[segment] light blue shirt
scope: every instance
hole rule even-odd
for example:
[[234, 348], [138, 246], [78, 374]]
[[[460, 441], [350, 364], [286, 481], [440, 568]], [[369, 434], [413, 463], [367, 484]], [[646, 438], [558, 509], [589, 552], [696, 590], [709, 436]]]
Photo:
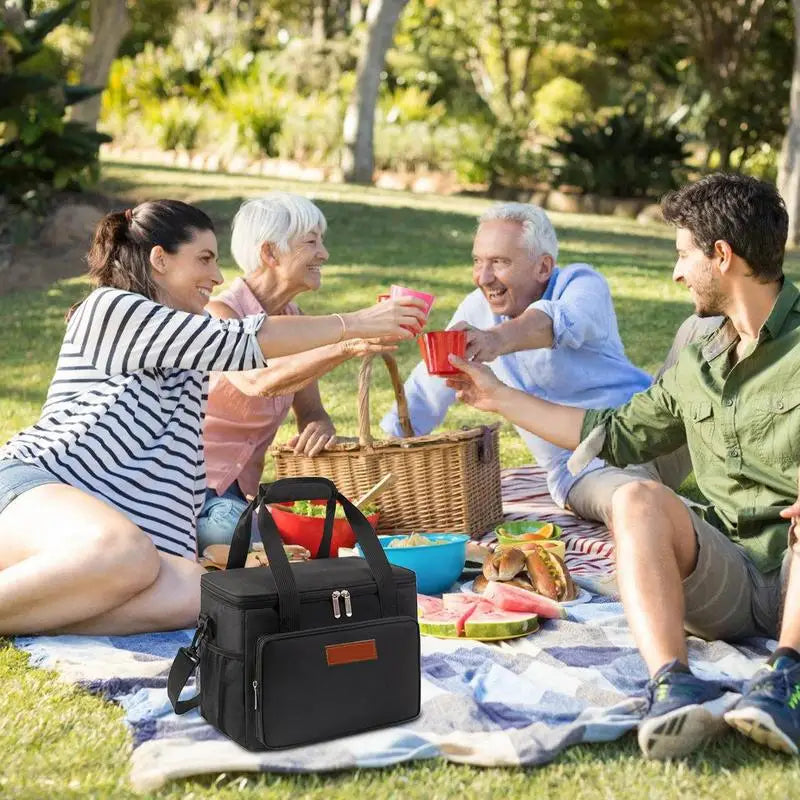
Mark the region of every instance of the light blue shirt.
[[[541, 298], [528, 307], [541, 310], [553, 320], [553, 348], [530, 349], [503, 355], [488, 364], [497, 377], [507, 385], [552, 402], [589, 409], [616, 407], [651, 384], [650, 376], [633, 365], [625, 355], [607, 281], [588, 265], [579, 263], [555, 269]], [[412, 426], [418, 435], [428, 434], [441, 423], [455, 399], [455, 392], [447, 387], [443, 379], [430, 375], [421, 361], [404, 384]], [[571, 452], [555, 446], [519, 427], [515, 426], [538, 464], [547, 470], [548, 488], [554, 500], [563, 507], [571, 486], [587, 472], [603, 467], [604, 462], [594, 458], [576, 477], [570, 474], [566, 465]], [[447, 327], [462, 321], [480, 329], [488, 329], [510, 319], [493, 313], [481, 290], [476, 289], [462, 301]], [[395, 405], [380, 423], [388, 435], [403, 436]]]

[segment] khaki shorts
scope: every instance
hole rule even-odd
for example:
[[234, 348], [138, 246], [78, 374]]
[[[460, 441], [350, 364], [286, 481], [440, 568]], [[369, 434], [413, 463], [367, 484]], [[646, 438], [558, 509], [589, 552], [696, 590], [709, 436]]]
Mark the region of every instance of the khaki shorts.
[[691, 471], [691, 461], [687, 449], [684, 445], [673, 453], [658, 458], [651, 462], [619, 468], [608, 465], [597, 470], [593, 470], [580, 478], [573, 484], [566, 498], [566, 508], [584, 519], [600, 521], [610, 528], [613, 493], [621, 486], [634, 481], [649, 480], [658, 481], [676, 491]]
[[[685, 627], [689, 632], [710, 640], [719, 639], [732, 640], [755, 635], [775, 637], [778, 633], [793, 544], [800, 562], [800, 545], [793, 539], [780, 568], [761, 574], [742, 548], [692, 510], [693, 502], [681, 497], [690, 513], [698, 547], [697, 563], [693, 572], [683, 583], [685, 598]], [[618, 487], [639, 480], [659, 480], [666, 476], [667, 470], [660, 471], [658, 461], [622, 469], [608, 466], [591, 472], [576, 482], [567, 497], [567, 507], [581, 517], [603, 521], [608, 527], [611, 517], [611, 498]], [[674, 489], [676, 480], [663, 481]], [[676, 479], [680, 477], [680, 469], [673, 472]]]
[[766, 573], [760, 572], [741, 547], [689, 508], [698, 546], [697, 562], [694, 571], [683, 582], [685, 601], [685, 627], [689, 632], [710, 640], [717, 639], [732, 640], [755, 635], [777, 637], [793, 549], [798, 549], [792, 538], [781, 567]]

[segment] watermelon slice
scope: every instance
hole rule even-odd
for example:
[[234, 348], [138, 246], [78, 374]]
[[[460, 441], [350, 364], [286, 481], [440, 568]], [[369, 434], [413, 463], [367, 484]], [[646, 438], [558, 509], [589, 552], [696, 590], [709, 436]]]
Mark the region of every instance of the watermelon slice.
[[430, 614], [443, 611], [443, 603], [441, 599], [421, 594], [417, 594], [418, 616], [421, 617], [426, 616]]
[[444, 610], [456, 610], [475, 605], [483, 601], [483, 598], [477, 594], [465, 592], [457, 592], [455, 593], [446, 593], [442, 595], [442, 602]]
[[448, 638], [456, 638], [464, 635], [465, 622], [477, 608], [477, 604], [470, 604], [459, 609], [453, 610], [445, 610], [424, 614], [419, 620], [420, 633], [429, 635]]
[[506, 611], [494, 607], [489, 603], [481, 603], [465, 622], [464, 635], [469, 638], [480, 639], [498, 639], [515, 637], [534, 632], [539, 628], [538, 618], [536, 614]]
[[566, 618], [566, 611], [560, 604], [534, 592], [501, 582], [489, 581], [483, 593], [484, 598], [491, 601], [495, 606], [505, 611], [524, 612], [542, 617], [555, 619]]

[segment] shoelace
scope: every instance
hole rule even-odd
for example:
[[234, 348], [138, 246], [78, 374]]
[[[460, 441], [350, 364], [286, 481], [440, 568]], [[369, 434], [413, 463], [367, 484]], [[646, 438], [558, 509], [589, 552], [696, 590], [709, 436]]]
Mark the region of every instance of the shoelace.
[[750, 682], [746, 689], [747, 693], [756, 693], [763, 690], [783, 702], [788, 701], [796, 687], [800, 687], [800, 669], [795, 668], [790, 670], [781, 669], [769, 671], [762, 675], [757, 676]]
[[665, 680], [671, 675], [668, 673], [655, 680], [650, 680], [647, 685], [647, 691], [650, 698], [650, 703], [664, 701], [671, 696], [680, 695], [692, 696], [693, 692], [693, 686], [685, 683], [679, 679], [675, 680], [678, 675], [672, 675], [672, 681]]

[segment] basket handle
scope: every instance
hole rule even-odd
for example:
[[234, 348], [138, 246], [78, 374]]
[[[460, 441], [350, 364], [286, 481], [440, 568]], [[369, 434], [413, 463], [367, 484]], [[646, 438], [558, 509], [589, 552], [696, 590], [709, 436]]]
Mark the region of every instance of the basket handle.
[[[372, 364], [375, 354], [371, 352], [363, 358], [359, 373], [358, 410], [359, 434], [359, 443], [361, 447], [371, 447], [373, 443], [370, 420], [369, 394], [372, 370]], [[413, 437], [414, 433], [411, 423], [402, 380], [400, 376], [396, 360], [389, 353], [381, 353], [382, 357], [390, 376], [398, 410], [399, 421], [405, 437]]]

